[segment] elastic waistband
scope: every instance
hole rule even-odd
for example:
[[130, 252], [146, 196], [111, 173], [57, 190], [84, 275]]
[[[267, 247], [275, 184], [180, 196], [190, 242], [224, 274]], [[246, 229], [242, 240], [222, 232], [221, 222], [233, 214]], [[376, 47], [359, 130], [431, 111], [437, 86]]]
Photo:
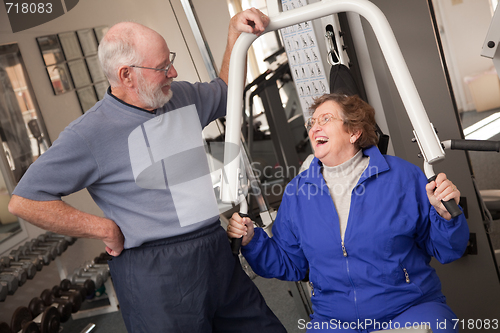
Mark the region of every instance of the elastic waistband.
[[148, 247], [161, 246], [178, 243], [195, 239], [203, 237], [214, 233], [218, 230], [222, 228], [219, 221], [198, 230], [189, 233], [167, 238], [151, 241], [145, 243], [138, 247], [139, 248]]

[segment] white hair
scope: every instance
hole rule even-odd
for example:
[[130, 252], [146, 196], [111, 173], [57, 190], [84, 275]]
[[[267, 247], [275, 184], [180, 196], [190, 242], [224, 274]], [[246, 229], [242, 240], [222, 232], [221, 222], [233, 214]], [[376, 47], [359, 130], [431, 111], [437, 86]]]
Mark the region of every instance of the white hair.
[[120, 85], [120, 81], [118, 75], [118, 69], [122, 66], [138, 65], [142, 63], [142, 57], [139, 53], [135, 44], [135, 33], [131, 30], [130, 33], [116, 34], [109, 34], [105, 35], [98, 47], [98, 56], [103, 70], [111, 85], [114, 86]]

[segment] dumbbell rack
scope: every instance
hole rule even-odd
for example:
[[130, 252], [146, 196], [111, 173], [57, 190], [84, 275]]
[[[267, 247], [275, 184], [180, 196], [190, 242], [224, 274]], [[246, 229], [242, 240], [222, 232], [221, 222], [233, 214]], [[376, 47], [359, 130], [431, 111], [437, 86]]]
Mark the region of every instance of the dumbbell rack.
[[[110, 278], [109, 278], [104, 282], [104, 286], [106, 290], [106, 294], [98, 297], [100, 301], [100, 299], [108, 298], [109, 305], [101, 306], [93, 308], [81, 310], [77, 312], [72, 314], [72, 319], [75, 320], [94, 316], [109, 313], [115, 312], [119, 310], [119, 305], [118, 301], [113, 284]], [[68, 273], [66, 268], [58, 257], [55, 261], [61, 280], [68, 278]]]
[[[69, 277], [67, 271], [75, 260], [69, 261], [61, 256], [64, 251], [78, 239], [48, 232], [28, 241], [23, 245], [0, 257], [0, 271], [3, 275], [2, 280], [0, 300], [0, 332], [17, 327], [20, 319], [28, 326], [41, 325], [48, 320], [54, 323], [63, 321], [46, 315], [45, 310], [54, 312], [54, 304], [59, 304], [57, 317], [77, 319], [91, 317], [96, 315], [114, 312], [119, 310], [118, 302], [115, 291], [109, 272], [108, 260], [113, 258], [104, 252], [93, 260], [84, 261]], [[61, 284], [45, 290], [37, 297], [32, 298], [29, 303], [22, 301], [31, 294], [27, 289], [8, 302], [8, 295], [14, 295], [27, 280], [35, 278], [37, 271], [41, 271], [44, 266], [52, 266], [51, 272], [44, 274], [44, 278], [55, 279], [59, 275]], [[100, 287], [93, 293], [89, 291], [85, 297], [85, 289], [81, 290], [80, 302], [76, 298], [71, 301], [69, 293], [74, 292], [81, 286], [90, 289], [90, 282], [94, 291], [96, 286]], [[81, 304], [73, 308], [74, 313], [67, 313], [57, 300], [66, 300], [72, 305]], [[14, 312], [10, 318], [6, 317], [10, 310], [16, 308], [21, 309], [21, 313]], [[88, 305], [82, 308], [80, 307], [83, 300]], [[39, 312], [41, 305], [43, 303], [44, 310]], [[5, 300], [12, 305], [2, 304]], [[46, 332], [53, 332], [54, 326]], [[42, 303], [36, 303], [34, 299], [38, 299]], [[14, 268], [19, 268], [19, 271], [14, 272]], [[27, 316], [22, 316], [22, 310]], [[27, 317], [29, 311], [31, 319]], [[55, 265], [49, 265], [55, 261]], [[55, 297], [52, 301], [50, 297]]]
[[[12, 250], [9, 255], [0, 257], [0, 272], [3, 276], [2, 281], [3, 284], [0, 290], [0, 302], [5, 301], [7, 295], [12, 295], [25, 283], [27, 279], [33, 279], [37, 272], [42, 270], [43, 266], [49, 265], [51, 261], [57, 258], [72, 244], [76, 241], [76, 238], [56, 234], [47, 232], [25, 243], [24, 245]], [[8, 293], [5, 294], [6, 283], [8, 286]]]

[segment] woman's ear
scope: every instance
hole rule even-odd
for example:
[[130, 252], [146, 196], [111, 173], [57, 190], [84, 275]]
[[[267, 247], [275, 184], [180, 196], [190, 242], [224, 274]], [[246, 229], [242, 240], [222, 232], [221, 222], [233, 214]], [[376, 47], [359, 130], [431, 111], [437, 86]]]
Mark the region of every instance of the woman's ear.
[[358, 130], [358, 131], [351, 133], [350, 139], [350, 143], [353, 144], [358, 140], [361, 135], [361, 130]]

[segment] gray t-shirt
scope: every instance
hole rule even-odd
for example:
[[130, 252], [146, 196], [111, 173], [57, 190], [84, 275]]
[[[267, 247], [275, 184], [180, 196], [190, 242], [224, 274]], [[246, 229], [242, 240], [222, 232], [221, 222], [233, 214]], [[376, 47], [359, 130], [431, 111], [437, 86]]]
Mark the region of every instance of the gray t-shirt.
[[53, 145], [32, 164], [19, 183], [13, 193], [24, 198], [41, 201], [59, 200], [64, 196], [86, 188], [107, 217], [116, 222], [125, 236], [125, 248], [136, 247], [146, 242], [188, 233], [202, 228], [217, 221], [219, 212], [209, 172], [201, 131], [211, 121], [225, 115], [226, 107], [227, 85], [218, 78], [209, 83], [172, 82], [173, 97], [165, 106], [153, 113], [128, 105], [108, 94], [85, 114], [74, 121], [63, 131]]

